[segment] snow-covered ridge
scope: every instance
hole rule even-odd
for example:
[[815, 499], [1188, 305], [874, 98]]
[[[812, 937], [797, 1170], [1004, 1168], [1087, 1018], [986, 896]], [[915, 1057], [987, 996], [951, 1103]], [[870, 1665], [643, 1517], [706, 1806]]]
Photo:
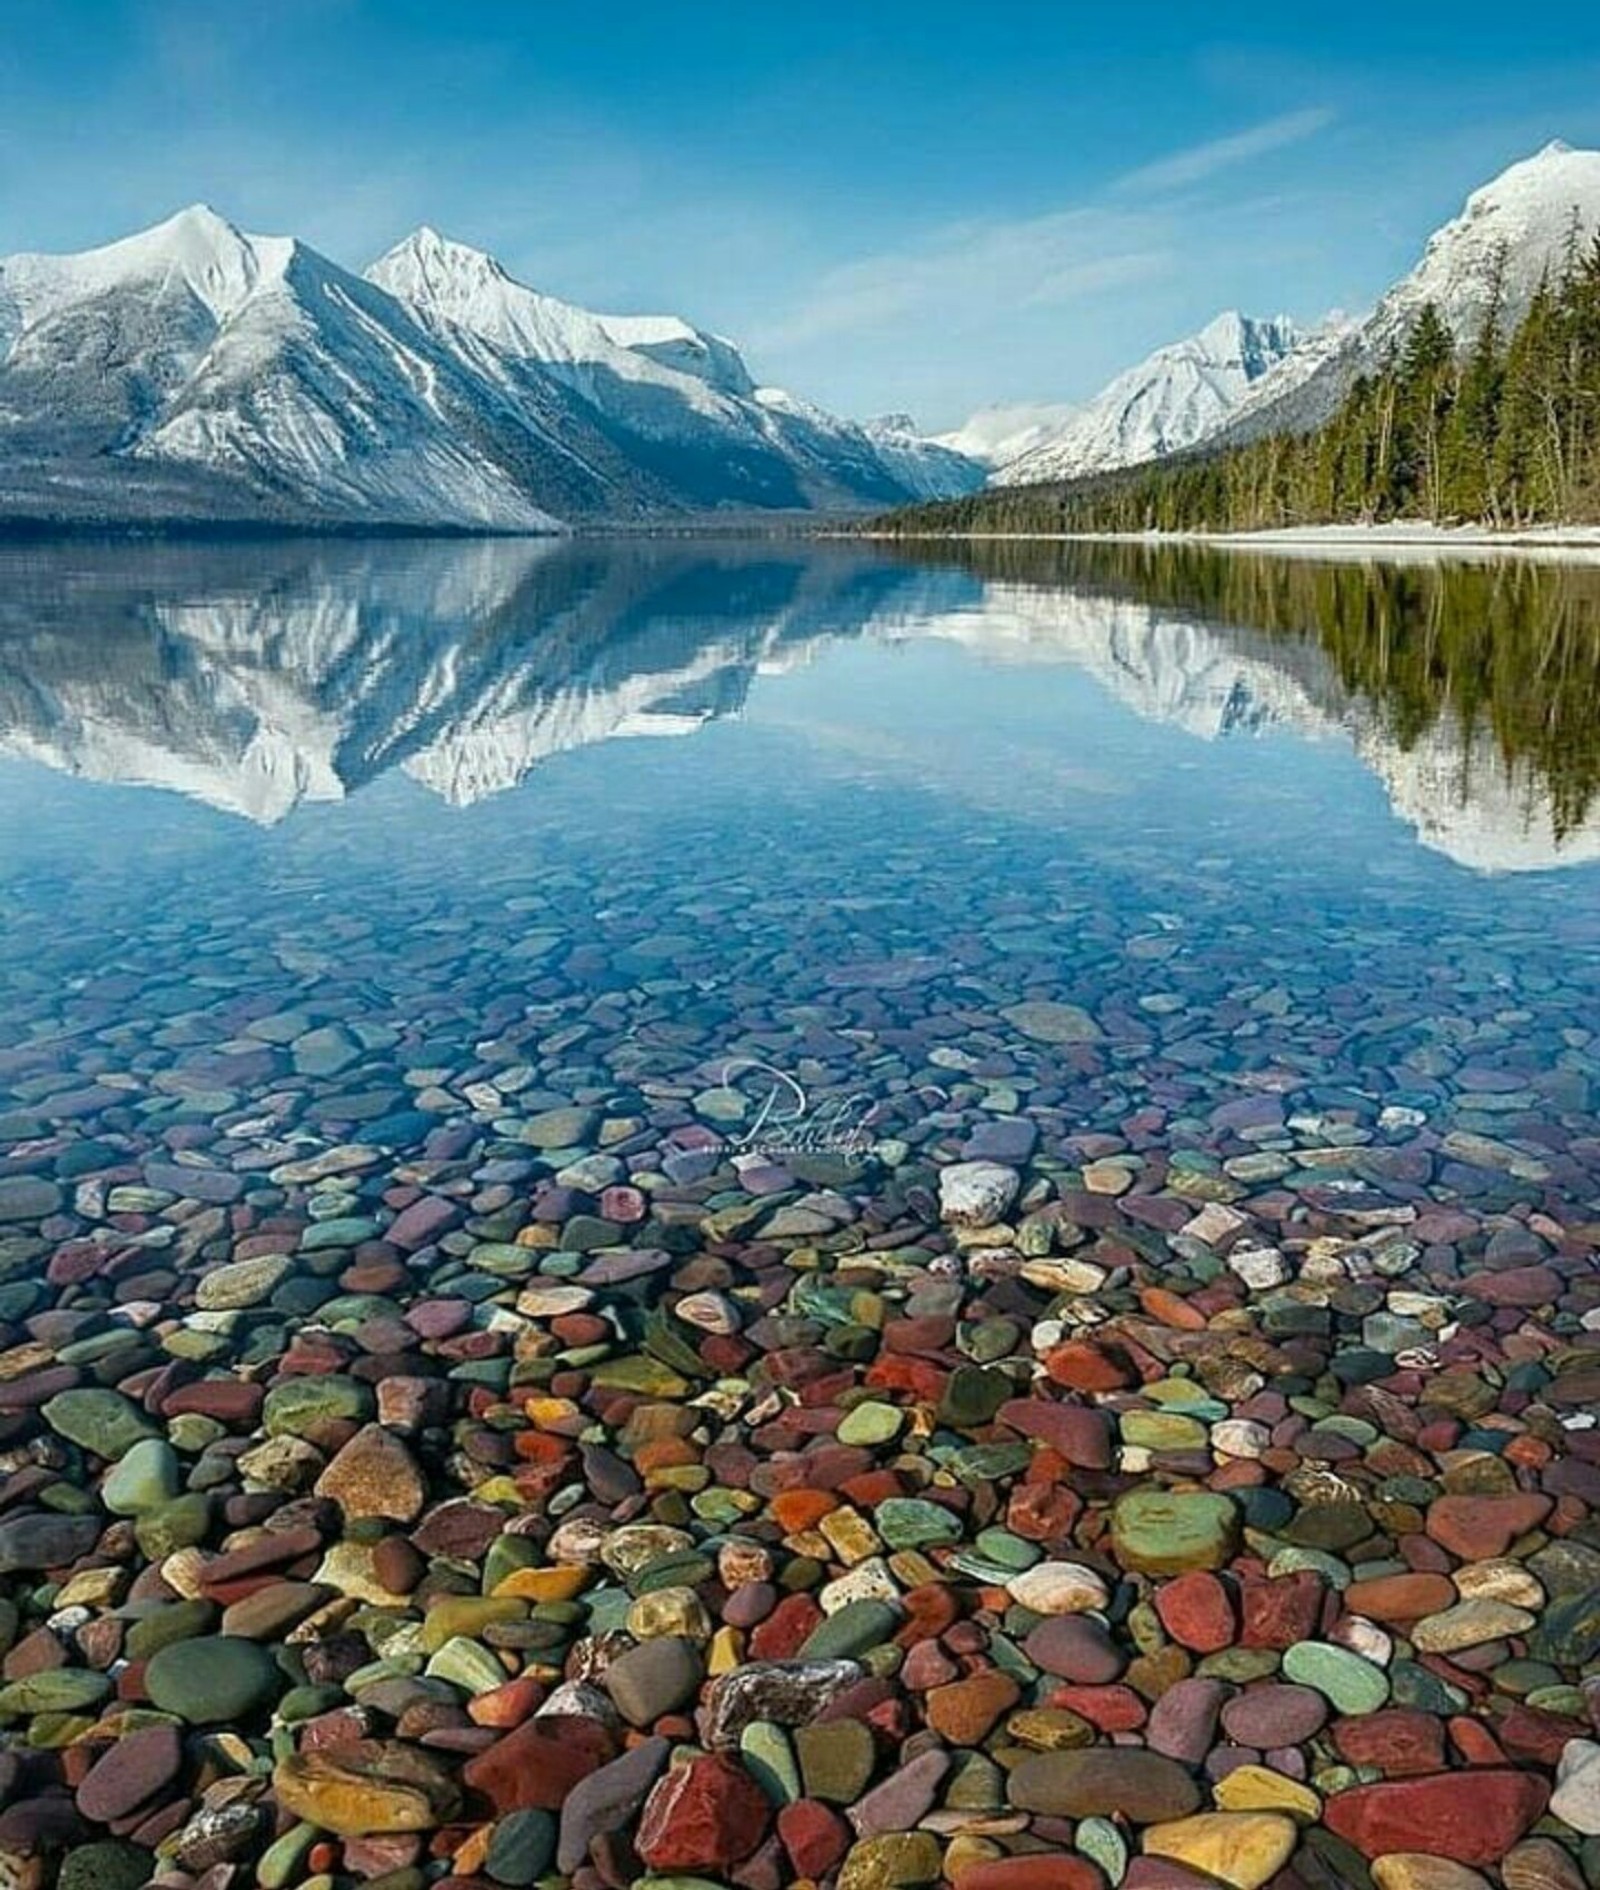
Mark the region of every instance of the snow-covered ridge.
[[672, 315], [599, 315], [517, 283], [493, 256], [423, 227], [358, 276], [294, 238], [249, 235], [201, 205], [137, 235], [80, 255], [0, 258], [0, 513], [162, 516], [181, 504], [198, 516], [551, 532], [566, 522], [726, 510], [870, 509], [972, 489], [983, 476], [974, 464], [909, 434], [880, 450], [867, 430], [797, 399], [763, 399], [734, 344]]
[[1477, 336], [1498, 285], [1503, 321], [1510, 327], [1523, 315], [1542, 276], [1560, 267], [1570, 246], [1586, 242], [1600, 227], [1600, 151], [1579, 150], [1556, 140], [1472, 192], [1461, 212], [1430, 236], [1415, 268], [1387, 291], [1369, 313], [1353, 319], [1337, 312], [1304, 329], [1283, 316], [1260, 321], [1229, 310], [1195, 335], [1157, 350], [1080, 406], [1042, 405], [983, 409], [939, 441], [987, 464], [993, 485], [1014, 485], [1066, 479], [1147, 463], [1182, 450], [1315, 427], [1331, 415], [1357, 375], [1373, 370], [1404, 338], [1424, 305], [1431, 301], [1462, 343]]
[[1306, 339], [1287, 316], [1258, 320], [1227, 310], [1193, 336], [1160, 349], [1115, 379], [1087, 405], [1051, 428], [1039, 442], [1001, 466], [994, 475], [995, 484], [1012, 485], [1073, 478], [1160, 458], [1200, 443], [1220, 428], [1256, 384], [1303, 346]]

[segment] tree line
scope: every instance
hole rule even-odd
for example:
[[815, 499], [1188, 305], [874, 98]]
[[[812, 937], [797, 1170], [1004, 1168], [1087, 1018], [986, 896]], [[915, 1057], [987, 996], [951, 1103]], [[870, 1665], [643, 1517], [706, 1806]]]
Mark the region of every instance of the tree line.
[[1313, 433], [1281, 433], [1236, 446], [1066, 483], [992, 489], [956, 501], [898, 511], [887, 521], [891, 530], [1022, 533], [1262, 530], [1295, 525], [1416, 520], [1513, 528], [1600, 520], [1600, 232], [1585, 246], [1576, 212], [1562, 259], [1540, 282], [1519, 322], [1505, 321], [1504, 253], [1496, 260], [1480, 331], [1461, 346], [1432, 302], [1422, 307], [1401, 344], [1373, 372], [1355, 379], [1335, 414]]

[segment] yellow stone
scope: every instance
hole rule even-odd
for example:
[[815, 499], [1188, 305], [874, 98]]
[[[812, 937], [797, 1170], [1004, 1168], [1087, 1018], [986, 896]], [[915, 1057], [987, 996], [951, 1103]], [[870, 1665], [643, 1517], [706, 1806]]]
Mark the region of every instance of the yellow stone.
[[968, 1834], [959, 1834], [953, 1838], [947, 1848], [945, 1858], [945, 1872], [951, 1882], [958, 1884], [962, 1870], [984, 1862], [993, 1861], [1006, 1855], [1000, 1846], [990, 1839]]
[[1307, 1823], [1318, 1822], [1322, 1813], [1322, 1800], [1309, 1787], [1265, 1766], [1246, 1764], [1227, 1774], [1213, 1789], [1218, 1807], [1229, 1812], [1279, 1812]]
[[1065, 1708], [1027, 1708], [1011, 1715], [1006, 1724], [1007, 1736], [1017, 1744], [1033, 1751], [1077, 1749], [1093, 1743], [1096, 1736], [1093, 1725], [1077, 1713]]
[[429, 1610], [422, 1625], [422, 1641], [427, 1653], [434, 1654], [454, 1637], [476, 1638], [485, 1627], [493, 1623], [527, 1619], [528, 1607], [524, 1600], [509, 1596], [476, 1597], [449, 1596], [438, 1600]]
[[374, 1566], [374, 1544], [341, 1541], [328, 1547], [313, 1579], [336, 1590], [342, 1595], [378, 1607], [404, 1612], [411, 1610], [414, 1605], [410, 1596], [387, 1590], [379, 1579]]
[[841, 1507], [824, 1516], [819, 1525], [820, 1532], [835, 1551], [839, 1560], [849, 1567], [877, 1553], [883, 1546], [879, 1538], [862, 1516], [852, 1509]]
[[646, 1593], [632, 1602], [626, 1617], [627, 1631], [638, 1641], [667, 1637], [680, 1637], [702, 1644], [709, 1641], [714, 1631], [714, 1624], [698, 1594], [689, 1587], [668, 1587]]
[[515, 1244], [524, 1248], [549, 1250], [556, 1248], [559, 1237], [559, 1230], [554, 1223], [533, 1223], [521, 1229], [515, 1238]]
[[536, 1603], [563, 1602], [575, 1598], [588, 1585], [592, 1572], [579, 1564], [541, 1568], [525, 1568], [515, 1569], [502, 1578], [493, 1591], [494, 1599], [513, 1597]]
[[1297, 1826], [1289, 1816], [1262, 1812], [1211, 1812], [1150, 1827], [1144, 1834], [1144, 1853], [1176, 1860], [1215, 1878], [1233, 1890], [1259, 1890], [1288, 1862], [1297, 1842]]
[[80, 1605], [98, 1609], [114, 1607], [119, 1602], [130, 1577], [127, 1570], [115, 1568], [86, 1570], [70, 1578], [57, 1592], [51, 1606], [57, 1610]]
[[1421, 1853], [1393, 1853], [1373, 1861], [1372, 1874], [1377, 1890], [1488, 1890], [1488, 1881], [1478, 1872], [1451, 1860]]
[[738, 1630], [728, 1626], [720, 1626], [712, 1637], [707, 1654], [707, 1672], [714, 1677], [730, 1672], [742, 1663], [744, 1652], [744, 1635]]
[[279, 1806], [293, 1816], [344, 1837], [430, 1831], [446, 1821], [459, 1809], [459, 1794], [447, 1772], [418, 1748], [380, 1741], [355, 1741], [334, 1750], [292, 1753], [278, 1762], [272, 1782]]
[[550, 1429], [582, 1418], [582, 1414], [573, 1401], [561, 1398], [535, 1396], [528, 1399], [524, 1406], [525, 1415], [537, 1429]]

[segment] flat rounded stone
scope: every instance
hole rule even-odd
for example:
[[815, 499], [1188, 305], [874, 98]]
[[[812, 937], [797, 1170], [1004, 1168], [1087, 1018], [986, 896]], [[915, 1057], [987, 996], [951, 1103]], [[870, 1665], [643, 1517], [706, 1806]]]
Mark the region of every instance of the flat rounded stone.
[[680, 1636], [661, 1635], [644, 1641], [610, 1661], [600, 1679], [622, 1715], [635, 1727], [646, 1728], [663, 1715], [677, 1710], [695, 1696], [705, 1675], [704, 1662], [696, 1644]]
[[244, 1309], [263, 1303], [291, 1270], [294, 1263], [290, 1255], [266, 1254], [229, 1263], [213, 1269], [201, 1277], [195, 1288], [195, 1303], [202, 1310], [211, 1311]]
[[170, 1725], [149, 1725], [123, 1735], [89, 1770], [77, 1788], [76, 1799], [79, 1811], [94, 1823], [110, 1824], [125, 1817], [157, 1796], [176, 1780], [184, 1757], [178, 1730]]
[[1019, 1810], [1071, 1818], [1116, 1817], [1138, 1824], [1156, 1824], [1186, 1817], [1200, 1808], [1201, 1795], [1189, 1773], [1172, 1759], [1136, 1747], [1032, 1752], [1010, 1771], [1007, 1783], [1008, 1801]]
[[157, 1651], [145, 1669], [145, 1687], [154, 1706], [194, 1725], [246, 1720], [270, 1703], [282, 1688], [283, 1677], [269, 1651], [251, 1640], [226, 1636], [201, 1636], [175, 1642]]
[[1471, 1866], [1496, 1864], [1543, 1814], [1550, 1796], [1549, 1783], [1530, 1773], [1485, 1768], [1361, 1786], [1328, 1797], [1323, 1813], [1328, 1828], [1368, 1858], [1421, 1849]]
[[1441, 1857], [1418, 1852], [1392, 1854], [1375, 1860], [1372, 1867], [1372, 1877], [1376, 1890], [1489, 1890], [1488, 1880], [1478, 1872], [1466, 1866]]
[[1272, 1813], [1212, 1812], [1152, 1826], [1143, 1836], [1145, 1854], [1178, 1861], [1235, 1890], [1261, 1890], [1288, 1862], [1297, 1844], [1298, 1830], [1292, 1819]]
[[1308, 1686], [1271, 1683], [1247, 1689], [1228, 1702], [1222, 1709], [1221, 1723], [1230, 1740], [1260, 1750], [1296, 1746], [1316, 1736], [1328, 1722], [1329, 1702], [1322, 1693]]
[[1358, 1715], [1374, 1712], [1387, 1703], [1390, 1695], [1390, 1681], [1383, 1669], [1348, 1649], [1317, 1641], [1303, 1641], [1285, 1651], [1281, 1669], [1288, 1680], [1321, 1693], [1342, 1715]]
[[1193, 1569], [1217, 1570], [1228, 1561], [1238, 1543], [1241, 1516], [1238, 1507], [1226, 1496], [1210, 1492], [1174, 1492], [1140, 1488], [1120, 1497], [1112, 1509], [1111, 1549], [1119, 1564], [1127, 1570], [1152, 1575], [1177, 1575]]

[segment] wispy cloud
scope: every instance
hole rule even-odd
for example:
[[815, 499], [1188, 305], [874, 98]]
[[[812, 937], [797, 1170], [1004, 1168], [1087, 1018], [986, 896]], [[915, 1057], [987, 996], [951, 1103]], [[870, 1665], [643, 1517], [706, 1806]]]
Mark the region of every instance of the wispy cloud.
[[1122, 194], [1155, 193], [1184, 188], [1199, 183], [1220, 171], [1311, 138], [1334, 122], [1336, 115], [1331, 109], [1318, 107], [1283, 114], [1228, 136], [1201, 143], [1123, 175], [1112, 188]]
[[800, 306], [759, 338], [765, 347], [796, 347], [923, 321], [947, 335], [986, 328], [1014, 308], [1065, 304], [1164, 274], [1172, 264], [1158, 220], [1140, 213], [1081, 208], [1031, 218], [950, 224], [914, 242], [838, 266], [822, 275]]

